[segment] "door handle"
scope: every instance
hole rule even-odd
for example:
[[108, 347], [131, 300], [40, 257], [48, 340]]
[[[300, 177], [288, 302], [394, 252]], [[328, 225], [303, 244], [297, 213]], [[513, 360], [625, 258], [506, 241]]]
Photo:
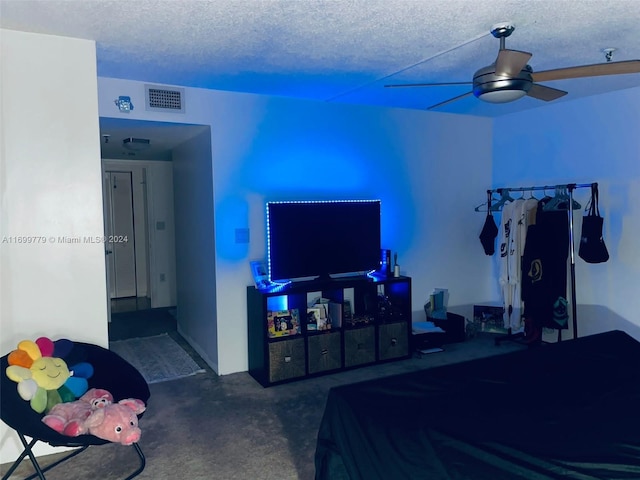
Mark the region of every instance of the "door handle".
[[111, 250], [105, 250], [105, 254], [108, 255], [113, 253], [113, 251]]

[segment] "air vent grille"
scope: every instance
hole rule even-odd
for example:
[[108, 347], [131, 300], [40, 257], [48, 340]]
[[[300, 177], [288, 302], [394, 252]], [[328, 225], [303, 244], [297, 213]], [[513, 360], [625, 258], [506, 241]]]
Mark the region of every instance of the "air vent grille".
[[149, 85], [144, 86], [146, 90], [147, 110], [181, 113], [185, 112], [183, 98], [184, 90], [177, 88], [158, 87]]

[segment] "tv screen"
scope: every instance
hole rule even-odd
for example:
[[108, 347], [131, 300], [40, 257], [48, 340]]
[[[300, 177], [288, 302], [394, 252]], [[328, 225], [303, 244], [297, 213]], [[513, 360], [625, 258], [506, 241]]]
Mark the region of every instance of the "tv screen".
[[269, 276], [272, 281], [292, 280], [297, 278], [312, 277], [326, 278], [331, 275], [355, 273], [367, 273], [378, 268], [380, 259], [381, 233], [381, 202], [377, 200], [351, 200], [347, 201], [317, 201], [267, 202], [267, 248]]

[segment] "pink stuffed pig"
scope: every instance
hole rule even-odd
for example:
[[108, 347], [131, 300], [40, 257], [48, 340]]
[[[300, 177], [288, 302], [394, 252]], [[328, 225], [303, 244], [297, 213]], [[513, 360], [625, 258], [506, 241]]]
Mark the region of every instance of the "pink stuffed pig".
[[113, 442], [128, 445], [138, 442], [142, 433], [138, 425], [138, 419], [137, 415], [145, 411], [145, 404], [141, 400], [135, 399], [126, 399], [116, 403], [110, 404], [102, 408], [92, 411], [84, 423], [88, 433], [100, 438]]
[[77, 436], [88, 432], [84, 422], [91, 414], [94, 410], [103, 408], [113, 402], [113, 398], [110, 392], [105, 390], [92, 388], [76, 401], [56, 404], [42, 419], [44, 423], [59, 433], [68, 436]]

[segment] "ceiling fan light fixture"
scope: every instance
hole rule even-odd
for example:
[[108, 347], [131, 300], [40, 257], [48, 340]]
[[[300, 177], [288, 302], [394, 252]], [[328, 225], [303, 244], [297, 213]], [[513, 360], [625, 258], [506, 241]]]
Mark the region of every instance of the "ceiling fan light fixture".
[[483, 101], [491, 103], [508, 103], [519, 99], [526, 95], [533, 85], [530, 66], [526, 65], [519, 74], [512, 77], [495, 74], [495, 64], [484, 68], [477, 71], [474, 76], [473, 83], [473, 92], [476, 97]]
[[505, 90], [490, 91], [482, 93], [477, 97], [481, 100], [490, 103], [498, 104], [499, 103], [506, 103], [514, 101], [519, 99], [526, 95], [527, 92], [523, 90], [513, 89], [507, 89]]

